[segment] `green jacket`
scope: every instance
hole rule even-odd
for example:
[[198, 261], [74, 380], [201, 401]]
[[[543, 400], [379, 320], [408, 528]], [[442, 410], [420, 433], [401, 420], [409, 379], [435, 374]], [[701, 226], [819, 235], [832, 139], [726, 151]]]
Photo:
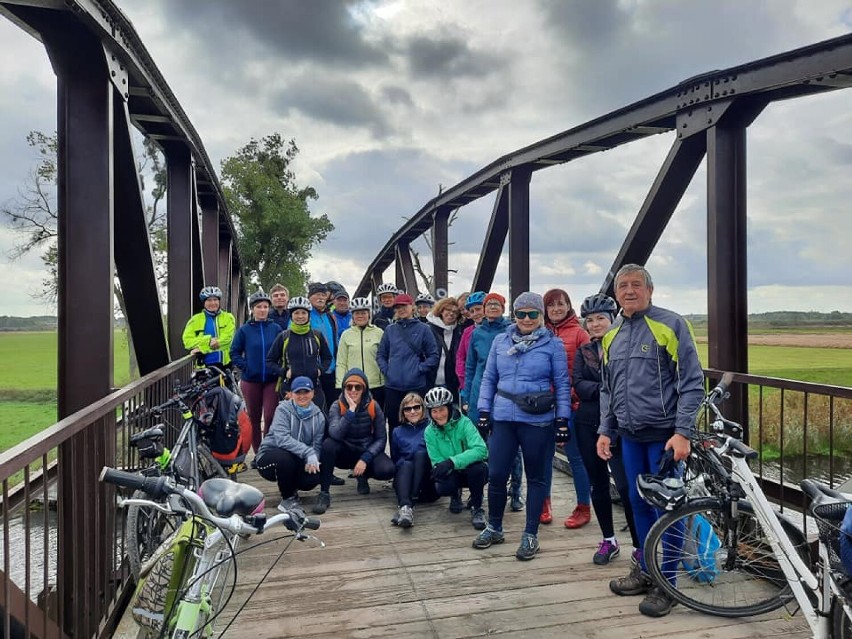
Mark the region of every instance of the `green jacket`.
[[369, 388], [373, 389], [385, 386], [385, 379], [378, 366], [376, 358], [379, 344], [383, 334], [383, 330], [369, 323], [363, 329], [354, 325], [344, 331], [341, 335], [337, 353], [336, 368], [336, 387], [341, 388], [347, 371], [353, 368], [357, 368], [363, 371], [366, 375]]
[[218, 349], [211, 349], [210, 344], [211, 336], [204, 333], [206, 321], [205, 313], [203, 311], [192, 316], [187, 323], [182, 336], [184, 347], [189, 351], [198, 348], [202, 354], [207, 354], [215, 351], [221, 351], [223, 355], [223, 364], [228, 364], [230, 360], [230, 347], [235, 335], [236, 327], [236, 321], [234, 315], [226, 311], [221, 311], [215, 318], [216, 331], [219, 343]]
[[472, 464], [487, 459], [488, 453], [486, 445], [475, 426], [468, 417], [460, 414], [456, 409], [449, 421], [442, 428], [430, 422], [426, 428], [424, 436], [429, 457], [433, 465], [450, 458], [453, 462], [456, 469], [461, 470], [466, 468]]

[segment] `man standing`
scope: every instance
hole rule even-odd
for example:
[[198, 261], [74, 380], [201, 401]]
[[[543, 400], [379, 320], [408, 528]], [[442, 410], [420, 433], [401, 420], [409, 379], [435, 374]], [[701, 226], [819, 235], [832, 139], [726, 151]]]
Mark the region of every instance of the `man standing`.
[[337, 326], [338, 341], [341, 334], [351, 326], [352, 318], [352, 314], [349, 309], [350, 303], [350, 299], [348, 294], [345, 289], [341, 288], [333, 294], [333, 316]]
[[[703, 374], [691, 328], [685, 319], [672, 311], [652, 305], [653, 282], [647, 269], [634, 263], [620, 268], [615, 279], [615, 297], [623, 310], [602, 340], [603, 360], [600, 399], [601, 420], [596, 452], [602, 459], [610, 460], [610, 445], [615, 436], [619, 436], [640, 549], [659, 514], [642, 499], [636, 487], [636, 477], [643, 473], [658, 474], [663, 454], [671, 454], [676, 463], [685, 460], [690, 452], [690, 438], [704, 393]], [[654, 585], [647, 573], [644, 559], [640, 553], [639, 561], [627, 576], [611, 581], [610, 589], [616, 594], [625, 596], [647, 594], [639, 607], [640, 613], [654, 617], [668, 615], [675, 602]]]
[[282, 330], [287, 330], [290, 319], [290, 314], [287, 309], [289, 301], [289, 292], [287, 288], [279, 283], [275, 283], [270, 290], [270, 295], [272, 302], [272, 306], [268, 318], [280, 326]]
[[378, 311], [373, 315], [372, 323], [384, 331], [394, 319], [394, 301], [398, 291], [395, 286], [389, 283], [384, 283], [377, 287], [376, 293], [378, 296], [381, 306]]
[[308, 297], [312, 306], [310, 313], [310, 322], [311, 328], [318, 331], [324, 336], [332, 355], [331, 363], [328, 369], [321, 373], [320, 382], [324, 394], [328, 401], [337, 396], [335, 389], [336, 356], [339, 332], [331, 311], [326, 310], [328, 298], [328, 289], [325, 284], [318, 282], [309, 284]]

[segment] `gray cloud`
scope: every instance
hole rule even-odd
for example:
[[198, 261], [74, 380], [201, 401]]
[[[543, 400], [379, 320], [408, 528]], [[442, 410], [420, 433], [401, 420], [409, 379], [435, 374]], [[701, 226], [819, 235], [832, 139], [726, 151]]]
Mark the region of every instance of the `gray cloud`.
[[486, 76], [500, 71], [508, 62], [505, 56], [493, 53], [487, 53], [471, 50], [466, 34], [445, 32], [431, 36], [419, 35], [411, 37], [404, 45], [413, 78], [421, 77], [440, 80], [444, 82], [458, 78], [477, 77]]

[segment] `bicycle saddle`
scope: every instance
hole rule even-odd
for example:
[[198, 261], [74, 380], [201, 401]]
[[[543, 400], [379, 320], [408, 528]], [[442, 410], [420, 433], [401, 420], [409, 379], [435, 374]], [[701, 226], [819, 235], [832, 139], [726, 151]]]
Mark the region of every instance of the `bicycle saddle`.
[[234, 514], [245, 516], [261, 512], [264, 508], [264, 496], [260, 490], [250, 485], [237, 483], [226, 478], [214, 478], [203, 481], [198, 492], [207, 507], [221, 516], [228, 517]]
[[130, 440], [131, 444], [137, 442], [143, 439], [159, 439], [163, 437], [163, 431], [162, 426], [158, 425], [135, 434], [131, 435]]

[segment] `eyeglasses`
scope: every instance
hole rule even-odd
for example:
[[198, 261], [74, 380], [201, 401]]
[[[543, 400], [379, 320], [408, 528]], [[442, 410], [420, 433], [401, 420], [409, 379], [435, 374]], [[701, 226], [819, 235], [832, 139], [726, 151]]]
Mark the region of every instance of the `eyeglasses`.
[[414, 412], [422, 410], [423, 406], [419, 404], [418, 405], [414, 405], [403, 407], [403, 411], [407, 413], [410, 412]]
[[359, 384], [346, 384], [345, 386], [345, 390], [348, 391], [362, 391], [364, 388], [364, 386]]
[[534, 320], [538, 319], [540, 315], [540, 311], [536, 310], [532, 310], [530, 311], [515, 311], [515, 315], [517, 319], [524, 319], [528, 318]]

